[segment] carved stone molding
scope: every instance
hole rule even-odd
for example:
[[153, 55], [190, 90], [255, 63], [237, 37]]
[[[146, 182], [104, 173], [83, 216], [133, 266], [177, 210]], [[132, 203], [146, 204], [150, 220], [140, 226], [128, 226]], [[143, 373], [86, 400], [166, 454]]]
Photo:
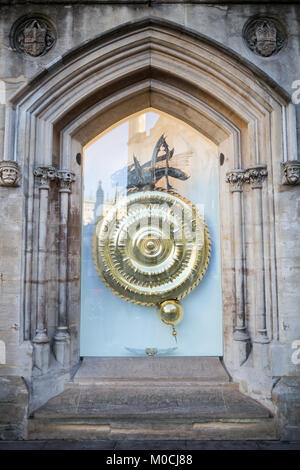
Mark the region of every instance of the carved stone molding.
[[49, 189], [50, 181], [52, 181], [56, 179], [57, 175], [57, 171], [55, 167], [51, 166], [42, 166], [34, 169], [34, 176], [36, 176], [38, 180], [40, 189]]
[[11, 28], [10, 36], [10, 40], [12, 48], [17, 51], [33, 57], [38, 57], [48, 52], [54, 45], [56, 41], [56, 32], [54, 27], [50, 20], [43, 16], [39, 15], [25, 15], [17, 20]]
[[34, 169], [34, 176], [37, 177], [40, 189], [49, 189], [50, 181], [57, 181], [59, 185], [59, 192], [71, 192], [71, 185], [76, 179], [74, 173], [66, 169], [58, 169], [53, 166], [42, 166]]
[[243, 206], [242, 202], [243, 196], [242, 192], [245, 181], [245, 170], [241, 169], [234, 169], [226, 172], [226, 180], [230, 185], [230, 190], [232, 194], [233, 226], [233, 231], [234, 275], [235, 292], [234, 297], [234, 310], [235, 314], [234, 321], [233, 334], [235, 354], [235, 366], [238, 367], [244, 363], [248, 357], [250, 349], [250, 337], [247, 330], [247, 323], [245, 307], [245, 285], [244, 272], [245, 268], [244, 263], [245, 255], [245, 251], [243, 235]]
[[246, 23], [244, 27], [243, 34], [244, 39], [247, 45], [252, 52], [263, 57], [268, 57], [278, 53], [282, 48], [286, 40], [286, 34], [282, 25], [276, 19], [265, 17], [254, 18], [250, 18]]
[[62, 192], [71, 192], [71, 186], [73, 182], [74, 182], [76, 178], [74, 173], [70, 171], [65, 169], [60, 169], [62, 170], [57, 170], [57, 177], [59, 184], [59, 191]]
[[[71, 186], [75, 179], [75, 173], [66, 169], [58, 169], [53, 166], [41, 166], [34, 169], [34, 174], [38, 180], [39, 186], [40, 207], [39, 220], [39, 237], [38, 244], [39, 248], [38, 269], [39, 274], [38, 281], [38, 301], [37, 312], [38, 324], [37, 333], [33, 344], [41, 343], [40, 338], [42, 336], [43, 344], [48, 345], [49, 341], [47, 334], [47, 319], [45, 314], [46, 310], [45, 283], [43, 278], [46, 265], [45, 253], [47, 244], [47, 222], [48, 192], [51, 180], [56, 182], [55, 189], [59, 191], [59, 211], [60, 225], [59, 248], [60, 253], [59, 262], [59, 298], [58, 321], [54, 338], [54, 354], [58, 362], [64, 366], [68, 365], [70, 358], [70, 337], [68, 325], [67, 303], [68, 255], [68, 215], [69, 199], [71, 191]], [[39, 369], [47, 369], [49, 362], [49, 355], [50, 351], [47, 345], [42, 355], [37, 349], [35, 364]]]
[[35, 336], [32, 341], [37, 344], [44, 344], [49, 343], [49, 339], [47, 334], [47, 330], [45, 328], [39, 329], [40, 328], [36, 329], [36, 333]]
[[6, 160], [4, 160], [0, 162], [0, 186], [13, 187], [21, 186], [20, 185], [20, 169], [18, 163], [14, 161]]
[[244, 169], [235, 169], [227, 172], [226, 180], [230, 185], [231, 192], [233, 193], [234, 228], [234, 252], [235, 260], [234, 264], [235, 276], [235, 308], [236, 312], [235, 319], [234, 335], [233, 336], [235, 341], [241, 341], [245, 343], [245, 347], [239, 347], [239, 358], [246, 360], [249, 353], [249, 339], [245, 312], [244, 269], [243, 261], [244, 257], [244, 244], [242, 226], [243, 219], [242, 202], [242, 189], [243, 183], [250, 183], [253, 189], [261, 189], [254, 192], [253, 196], [254, 212], [253, 210], [254, 224], [257, 229], [255, 232], [255, 237], [258, 254], [258, 259], [256, 265], [256, 284], [258, 291], [256, 302], [256, 333], [255, 342], [264, 343], [269, 342], [266, 324], [265, 278], [263, 235], [262, 189], [264, 180], [268, 175], [266, 164], [260, 164]]
[[70, 337], [68, 321], [68, 290], [67, 286], [68, 274], [68, 233], [69, 199], [71, 191], [71, 186], [75, 179], [75, 174], [67, 169], [59, 169], [57, 172], [57, 177], [59, 188], [60, 212], [60, 224], [59, 247], [60, 256], [58, 265], [59, 267], [59, 279], [60, 277], [59, 289], [58, 322], [54, 339], [53, 349], [56, 359], [61, 365], [65, 367], [69, 364], [70, 358]]
[[265, 276], [266, 269], [265, 268], [264, 241], [264, 220], [262, 194], [263, 182], [266, 178], [268, 174], [266, 164], [260, 164], [247, 168], [244, 179], [251, 184], [252, 189], [259, 189], [253, 192], [253, 217], [254, 235], [256, 250], [255, 277], [256, 291], [255, 314], [256, 321], [255, 324], [256, 327], [254, 343], [268, 343], [270, 340], [268, 336], [266, 313], [266, 296], [265, 287], [266, 283]]
[[233, 169], [235, 170], [231, 170], [226, 173], [226, 180], [230, 185], [230, 191], [233, 192], [237, 192], [235, 191], [241, 192], [243, 188], [242, 187], [242, 186], [245, 181], [245, 170], [241, 169]]
[[[245, 170], [241, 169], [235, 169], [231, 170], [226, 173], [226, 180], [230, 185], [230, 192], [241, 192], [243, 188], [243, 183], [250, 183], [252, 186], [252, 188], [262, 188], [263, 181], [268, 176], [267, 167], [265, 164], [261, 164], [249, 167]], [[300, 161], [299, 164], [299, 176], [300, 174]]]
[[253, 189], [258, 188], [262, 188], [263, 182], [265, 178], [266, 178], [268, 174], [266, 165], [262, 164], [260, 165], [256, 165], [252, 167], [247, 168], [245, 172], [245, 182], [246, 182], [250, 183]]
[[299, 160], [295, 160], [293, 161], [289, 161], [281, 163], [282, 175], [282, 184], [285, 185], [296, 185], [300, 184], [300, 162]]

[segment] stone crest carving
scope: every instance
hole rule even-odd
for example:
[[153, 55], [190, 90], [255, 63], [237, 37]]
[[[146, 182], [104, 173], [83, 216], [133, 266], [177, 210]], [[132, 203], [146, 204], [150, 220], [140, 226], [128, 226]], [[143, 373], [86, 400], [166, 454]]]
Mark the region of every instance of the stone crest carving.
[[248, 167], [246, 170], [240, 169], [234, 169], [226, 172], [226, 182], [230, 184], [230, 191], [233, 192], [237, 192], [237, 191], [241, 192], [243, 188], [243, 183], [250, 183], [253, 188], [262, 188], [263, 182], [266, 177], [267, 177], [268, 173], [266, 165], [262, 164], [259, 164], [252, 167]]
[[50, 182], [54, 181], [58, 183], [60, 192], [71, 192], [71, 187], [72, 183], [76, 180], [74, 173], [69, 170], [65, 169], [58, 169], [55, 167], [50, 165], [46, 166], [36, 167], [33, 172], [38, 181], [40, 189], [49, 189]]
[[60, 169], [62, 170], [57, 170], [57, 176], [59, 184], [60, 189], [58, 190], [61, 192], [71, 192], [71, 186], [72, 184], [75, 180], [75, 175], [74, 173], [70, 171], [65, 169]]
[[242, 190], [242, 186], [245, 181], [245, 171], [242, 169], [237, 169], [229, 171], [226, 174], [226, 182], [230, 183], [230, 188], [231, 192], [239, 191], [240, 193]]
[[288, 161], [281, 164], [282, 172], [282, 184], [289, 185], [296, 185], [300, 183], [300, 162], [299, 160], [296, 160], [292, 161]]
[[19, 166], [17, 162], [8, 160], [5, 160], [0, 162], [0, 184], [1, 186], [12, 187], [16, 187], [20, 185], [20, 171]]
[[277, 53], [281, 50], [285, 42], [286, 35], [281, 24], [276, 20], [268, 18], [257, 18], [251, 19], [245, 25], [243, 33], [244, 38], [249, 48], [255, 53], [263, 57], [268, 57]]
[[39, 184], [40, 189], [49, 189], [50, 180], [51, 181], [55, 180], [57, 176], [57, 171], [55, 167], [51, 166], [42, 166], [34, 169], [34, 176], [38, 178]]
[[10, 36], [13, 49], [33, 57], [37, 57], [42, 55], [49, 51], [54, 46], [56, 39], [55, 31], [53, 26], [50, 21], [42, 17], [37, 16], [35, 17], [30, 17], [26, 16], [21, 18], [13, 25]]
[[263, 182], [265, 178], [266, 178], [268, 174], [266, 165], [262, 164], [260, 165], [256, 165], [252, 167], [247, 168], [246, 172], [245, 173], [245, 182], [247, 182], [251, 184], [252, 188], [262, 188]]

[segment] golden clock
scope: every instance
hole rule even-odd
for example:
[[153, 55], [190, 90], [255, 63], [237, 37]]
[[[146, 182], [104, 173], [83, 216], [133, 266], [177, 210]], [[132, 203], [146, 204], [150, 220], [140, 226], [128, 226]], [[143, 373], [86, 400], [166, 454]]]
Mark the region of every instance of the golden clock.
[[[115, 203], [112, 207], [97, 220], [93, 240], [93, 253], [96, 269], [106, 286], [110, 288], [114, 294], [121, 296], [125, 300], [147, 306], [156, 305], [162, 322], [173, 326], [181, 320], [183, 312], [179, 300], [195, 288], [204, 275], [209, 263], [211, 248], [209, 232], [203, 217], [194, 205], [187, 199], [174, 191], [169, 184], [168, 176], [187, 178], [183, 171], [168, 166], [174, 151], [170, 151], [163, 135], [158, 142], [150, 166], [142, 168], [135, 157], [135, 172], [128, 177], [129, 187], [126, 195]], [[165, 168], [156, 168], [157, 159], [163, 160], [158, 151], [162, 146], [166, 149], [165, 158], [168, 163]], [[157, 182], [162, 176], [166, 177], [167, 189], [156, 187]], [[177, 335], [174, 327], [173, 334]]]

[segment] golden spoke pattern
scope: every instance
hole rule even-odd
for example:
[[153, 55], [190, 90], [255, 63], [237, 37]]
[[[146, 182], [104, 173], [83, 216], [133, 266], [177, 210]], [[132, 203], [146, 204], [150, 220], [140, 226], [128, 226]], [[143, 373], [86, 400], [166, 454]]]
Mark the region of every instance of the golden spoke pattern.
[[193, 289], [203, 277], [209, 262], [211, 247], [209, 233], [204, 220], [194, 205], [185, 198], [172, 191], [167, 191], [159, 188], [154, 190], [138, 191], [131, 191], [105, 214], [99, 218], [95, 228], [93, 243], [93, 252], [96, 269], [104, 282], [114, 293], [129, 301], [145, 305], [157, 305], [165, 300], [181, 298]]

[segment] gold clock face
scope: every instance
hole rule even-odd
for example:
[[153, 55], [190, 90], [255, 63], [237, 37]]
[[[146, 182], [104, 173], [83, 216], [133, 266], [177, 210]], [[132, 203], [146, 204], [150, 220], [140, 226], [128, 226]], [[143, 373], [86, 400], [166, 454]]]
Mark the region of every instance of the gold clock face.
[[129, 301], [144, 305], [156, 305], [166, 300], [182, 298], [194, 288], [202, 278], [208, 266], [211, 248], [209, 233], [204, 220], [196, 208], [190, 201], [174, 192], [158, 188], [141, 191], [129, 191], [126, 197], [120, 200], [114, 205], [97, 221], [94, 233], [93, 244], [93, 251], [95, 266], [104, 283], [116, 294]]

